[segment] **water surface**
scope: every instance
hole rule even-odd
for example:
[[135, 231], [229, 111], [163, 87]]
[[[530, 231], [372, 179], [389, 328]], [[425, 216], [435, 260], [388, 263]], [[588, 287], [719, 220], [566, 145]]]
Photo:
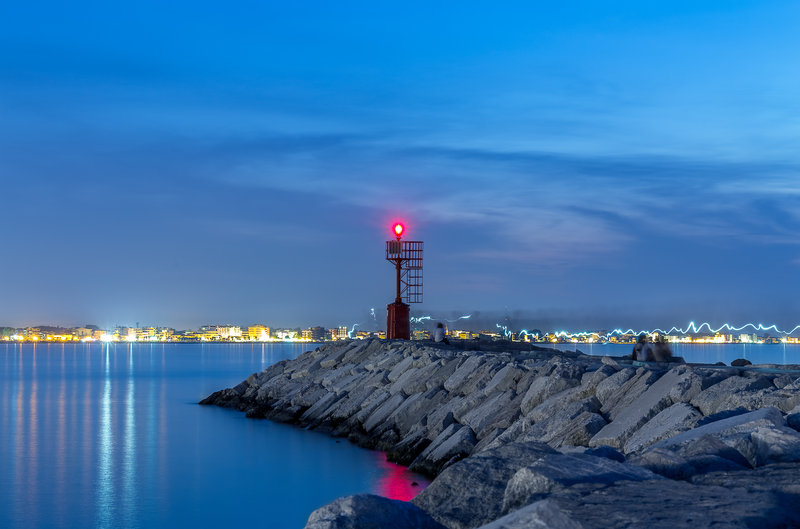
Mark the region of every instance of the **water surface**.
[[340, 496], [367, 492], [408, 500], [426, 484], [423, 478], [385, 460], [384, 453], [361, 449], [343, 440], [269, 421], [247, 419], [240, 412], [195, 404], [213, 391], [239, 383], [248, 375], [282, 359], [295, 357], [312, 346], [284, 344], [105, 344], [1, 344], [0, 349], [0, 528], [208, 527], [253, 526], [272, 528], [301, 528], [312, 510]]
[[[754, 364], [800, 364], [800, 344], [670, 344], [674, 355], [683, 357], [687, 363], [710, 363], [723, 362], [728, 365], [734, 360], [741, 358], [749, 360]], [[594, 355], [606, 355], [617, 356], [631, 354], [633, 348], [633, 344], [577, 344], [577, 349], [587, 354]], [[558, 343], [557, 348], [569, 350], [574, 350], [574, 347], [566, 347]]]

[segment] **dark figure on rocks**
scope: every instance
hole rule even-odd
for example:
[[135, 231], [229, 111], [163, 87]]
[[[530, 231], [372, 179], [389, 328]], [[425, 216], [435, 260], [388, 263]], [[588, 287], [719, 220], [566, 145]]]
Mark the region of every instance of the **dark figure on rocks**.
[[670, 362], [672, 359], [672, 353], [671, 349], [664, 336], [659, 336], [654, 345], [653, 352], [653, 356], [655, 361], [662, 362]]
[[653, 361], [654, 358], [652, 345], [647, 342], [646, 334], [640, 334], [637, 342], [634, 346], [633, 351], [633, 360], [640, 361]]
[[445, 344], [450, 344], [446, 336], [445, 330], [443, 325], [440, 321], [433, 333], [434, 341], [437, 342], [441, 342]]

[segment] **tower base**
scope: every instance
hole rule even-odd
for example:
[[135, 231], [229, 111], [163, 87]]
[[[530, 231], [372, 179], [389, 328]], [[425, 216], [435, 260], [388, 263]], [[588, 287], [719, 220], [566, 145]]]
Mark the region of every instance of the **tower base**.
[[397, 302], [387, 305], [387, 339], [401, 339], [410, 340], [410, 309], [409, 305], [401, 302]]

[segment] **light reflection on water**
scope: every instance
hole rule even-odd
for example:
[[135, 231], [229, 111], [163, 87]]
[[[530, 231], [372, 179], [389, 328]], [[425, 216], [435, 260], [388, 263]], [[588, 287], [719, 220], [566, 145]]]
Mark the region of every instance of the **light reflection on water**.
[[299, 355], [307, 345], [74, 344], [0, 344], [0, 528], [72, 527], [214, 527], [255, 523], [267, 527], [302, 527], [310, 511], [342, 495], [368, 492], [409, 500], [427, 483], [422, 477], [385, 461], [383, 453], [367, 451], [320, 434], [273, 422], [248, 420], [239, 412], [199, 406], [195, 403], [217, 389], [234, 386], [250, 374], [282, 359]]

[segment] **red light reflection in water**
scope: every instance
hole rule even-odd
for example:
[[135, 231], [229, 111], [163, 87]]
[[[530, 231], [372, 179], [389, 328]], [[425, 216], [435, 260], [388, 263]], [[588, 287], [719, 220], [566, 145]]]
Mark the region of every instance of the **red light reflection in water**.
[[413, 472], [401, 465], [387, 461], [384, 452], [374, 452], [376, 463], [376, 467], [382, 476], [378, 480], [376, 494], [387, 498], [405, 501], [408, 501], [412, 499], [429, 485], [430, 481], [421, 475]]

